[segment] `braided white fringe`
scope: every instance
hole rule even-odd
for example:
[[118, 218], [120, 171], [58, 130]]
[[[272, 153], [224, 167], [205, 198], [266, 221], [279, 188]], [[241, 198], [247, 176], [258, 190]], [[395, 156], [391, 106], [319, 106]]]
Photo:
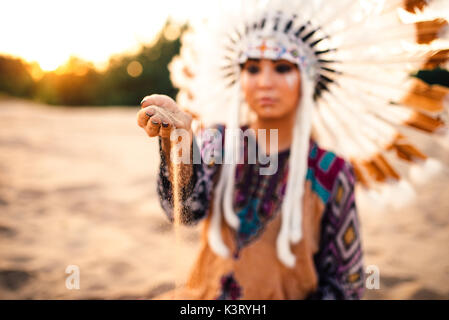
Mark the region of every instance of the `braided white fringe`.
[[[225, 135], [225, 157], [220, 176], [214, 195], [213, 211], [211, 223], [208, 232], [208, 241], [211, 248], [216, 254], [225, 258], [229, 257], [229, 248], [226, 247], [221, 236], [221, 212], [224, 211], [224, 216], [227, 223], [236, 230], [239, 228], [239, 220], [233, 209], [233, 187], [235, 183], [235, 175], [236, 161], [239, 154], [239, 139], [234, 139], [234, 134], [239, 127], [239, 118], [241, 101], [240, 96], [240, 88], [239, 88], [236, 99], [232, 104], [232, 111], [228, 114], [230, 115], [226, 126]], [[223, 202], [223, 211], [221, 205]]]
[[295, 264], [295, 257], [290, 249], [290, 242], [297, 243], [302, 239], [302, 206], [307, 170], [310, 134], [312, 129], [312, 119], [314, 103], [312, 98], [313, 90], [313, 82], [305, 77], [303, 77], [301, 85], [302, 89], [302, 93], [296, 116], [295, 125], [293, 131], [293, 138], [289, 163], [289, 169], [286, 192], [282, 206], [282, 217], [281, 228], [277, 240], [277, 252], [279, 260], [286, 266], [292, 268]]

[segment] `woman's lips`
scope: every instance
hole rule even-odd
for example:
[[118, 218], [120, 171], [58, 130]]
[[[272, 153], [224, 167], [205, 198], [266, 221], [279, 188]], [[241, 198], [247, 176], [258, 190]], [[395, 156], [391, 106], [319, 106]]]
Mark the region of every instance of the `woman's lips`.
[[268, 97], [264, 97], [259, 99], [259, 103], [262, 105], [271, 105], [275, 103], [276, 103], [276, 99]]

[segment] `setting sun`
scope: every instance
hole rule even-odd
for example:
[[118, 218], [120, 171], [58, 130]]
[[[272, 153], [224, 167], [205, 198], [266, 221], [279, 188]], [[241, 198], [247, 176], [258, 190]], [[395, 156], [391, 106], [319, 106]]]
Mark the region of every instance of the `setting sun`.
[[40, 67], [43, 71], [53, 71], [55, 70], [66, 61], [66, 56], [62, 54], [56, 54], [56, 52], [53, 56], [50, 52], [50, 54], [46, 54], [41, 56], [37, 56], [34, 58], [38, 63]]

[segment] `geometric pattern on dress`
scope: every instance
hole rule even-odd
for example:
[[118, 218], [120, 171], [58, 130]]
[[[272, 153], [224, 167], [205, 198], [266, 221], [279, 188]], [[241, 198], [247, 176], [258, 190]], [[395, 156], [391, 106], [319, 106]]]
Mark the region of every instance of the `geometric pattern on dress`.
[[309, 298], [313, 299], [358, 299], [362, 296], [364, 288], [364, 281], [363, 258], [359, 224], [354, 195], [354, 173], [349, 163], [345, 162], [338, 175], [333, 188], [331, 198], [327, 205], [323, 216], [319, 252], [314, 256], [319, 278], [319, 290]]
[[356, 212], [355, 208], [352, 208], [347, 211], [347, 217], [343, 220], [343, 224], [339, 227], [338, 232], [335, 239], [337, 245], [337, 249], [345, 262], [351, 259], [358, 248], [360, 244], [357, 237], [356, 233], [358, 228]]

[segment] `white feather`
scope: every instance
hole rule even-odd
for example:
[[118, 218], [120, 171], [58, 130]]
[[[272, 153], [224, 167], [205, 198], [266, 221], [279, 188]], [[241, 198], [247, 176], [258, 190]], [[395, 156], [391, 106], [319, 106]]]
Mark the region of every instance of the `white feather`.
[[411, 204], [416, 197], [416, 193], [414, 189], [411, 184], [403, 179], [401, 179], [398, 183], [386, 184], [380, 186], [381, 194], [382, 197], [387, 204], [397, 210]]
[[409, 177], [412, 182], [418, 185], [423, 185], [430, 181], [438, 175], [444, 171], [444, 167], [442, 163], [435, 159], [431, 158], [427, 158], [426, 160], [421, 163], [412, 164], [409, 170]]
[[[291, 224], [290, 237], [291, 242], [295, 244], [301, 240], [302, 236], [302, 220], [303, 212], [302, 208], [308, 164], [309, 142], [310, 133], [311, 132], [314, 108], [313, 97], [313, 85], [312, 81], [302, 80], [302, 102], [300, 103], [300, 107], [297, 111], [299, 117], [294, 129], [294, 137], [293, 144], [301, 153], [296, 164], [297, 168], [297, 172], [292, 175], [289, 174], [289, 179], [294, 179], [296, 183], [294, 188], [295, 192], [291, 197], [298, 205], [292, 205], [291, 209], [292, 220]], [[298, 139], [301, 141], [294, 141]]]

